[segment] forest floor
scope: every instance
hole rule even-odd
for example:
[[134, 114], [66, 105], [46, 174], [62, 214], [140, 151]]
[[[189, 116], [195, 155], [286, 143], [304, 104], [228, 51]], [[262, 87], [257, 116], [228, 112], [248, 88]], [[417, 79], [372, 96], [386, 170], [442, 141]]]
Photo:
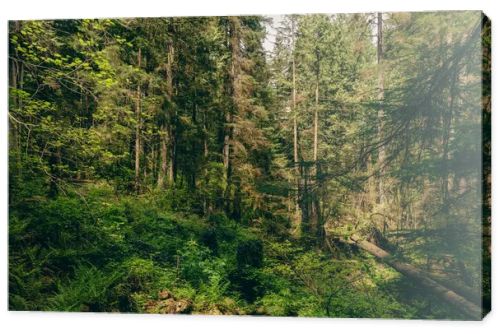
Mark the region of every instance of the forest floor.
[[333, 250], [309, 246], [304, 239], [290, 239], [286, 233], [271, 231], [277, 225], [259, 226], [237, 223], [220, 213], [204, 217], [172, 210], [172, 203], [160, 196], [116, 196], [110, 187], [93, 185], [79, 189], [80, 193], [51, 199], [34, 197], [17, 204], [18, 210], [11, 211], [10, 240], [10, 310], [102, 311], [111, 312], [224, 314], [243, 314], [285, 316], [409, 318], [461, 318], [460, 314], [429, 291], [424, 290], [392, 268], [354, 245], [335, 241]]

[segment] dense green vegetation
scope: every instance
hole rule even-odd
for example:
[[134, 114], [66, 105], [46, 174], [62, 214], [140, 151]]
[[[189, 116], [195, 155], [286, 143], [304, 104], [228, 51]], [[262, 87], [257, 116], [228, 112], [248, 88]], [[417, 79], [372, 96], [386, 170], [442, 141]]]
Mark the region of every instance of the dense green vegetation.
[[[274, 19], [256, 16], [224, 17], [19, 21], [9, 23], [9, 304], [10, 310], [34, 310], [277, 315], [284, 316], [426, 318], [478, 318], [426, 287], [418, 277], [409, 277], [390, 261], [406, 263], [477, 305], [481, 303], [481, 287], [485, 285], [484, 307], [489, 308], [489, 262], [487, 197], [481, 197], [490, 184], [482, 172], [489, 159], [481, 134], [489, 132], [489, 53], [481, 50], [489, 45], [489, 29], [478, 12], [413, 13], [281, 16]], [[358, 236], [390, 252], [389, 263], [357, 245]], [[273, 49], [264, 48], [272, 35]]]

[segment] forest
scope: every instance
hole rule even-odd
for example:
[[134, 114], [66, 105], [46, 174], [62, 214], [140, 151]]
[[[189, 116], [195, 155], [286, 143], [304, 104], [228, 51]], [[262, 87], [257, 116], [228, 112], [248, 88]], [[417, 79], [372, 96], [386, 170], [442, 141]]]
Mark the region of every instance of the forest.
[[490, 131], [491, 91], [490, 22], [480, 11], [446, 12], [90, 19], [9, 21], [9, 310], [183, 314], [480, 320], [490, 309]]

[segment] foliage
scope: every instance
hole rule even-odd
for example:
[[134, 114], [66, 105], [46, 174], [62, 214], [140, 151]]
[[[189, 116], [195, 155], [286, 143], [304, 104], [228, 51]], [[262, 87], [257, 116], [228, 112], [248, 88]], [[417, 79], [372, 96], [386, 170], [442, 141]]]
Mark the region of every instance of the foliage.
[[[488, 253], [480, 240], [489, 216], [481, 197], [483, 186], [481, 134], [488, 131], [483, 110], [489, 109], [480, 67], [489, 61], [476, 50], [490, 42], [476, 12], [286, 15], [275, 20], [259, 16], [11, 21], [9, 27], [9, 309], [19, 310], [101, 311], [339, 317], [465, 318], [433, 295], [419, 294], [411, 282], [348, 243], [356, 233], [391, 252], [393, 257], [410, 263], [428, 273], [463, 284], [477, 293], [489, 277], [479, 274], [488, 267]], [[274, 35], [274, 48], [267, 47], [266, 38]]]

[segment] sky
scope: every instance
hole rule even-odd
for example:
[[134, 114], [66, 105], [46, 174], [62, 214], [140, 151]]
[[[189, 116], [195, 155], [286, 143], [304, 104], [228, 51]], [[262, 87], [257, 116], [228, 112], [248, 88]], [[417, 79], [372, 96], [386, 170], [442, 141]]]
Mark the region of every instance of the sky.
[[269, 54], [273, 50], [275, 38], [276, 36], [276, 27], [279, 27], [284, 17], [284, 15], [268, 15], [267, 17], [271, 18], [272, 20], [271, 24], [266, 24], [266, 37], [263, 44], [265, 51]]
[[[267, 18], [271, 18], [273, 21], [266, 25], [266, 36], [264, 41], [263, 46], [267, 54], [270, 55], [273, 50], [277, 30], [276, 28], [280, 26], [281, 22], [284, 20], [285, 15], [265, 15]], [[375, 45], [376, 41], [377, 28], [376, 24], [372, 24], [372, 30], [373, 42]]]

